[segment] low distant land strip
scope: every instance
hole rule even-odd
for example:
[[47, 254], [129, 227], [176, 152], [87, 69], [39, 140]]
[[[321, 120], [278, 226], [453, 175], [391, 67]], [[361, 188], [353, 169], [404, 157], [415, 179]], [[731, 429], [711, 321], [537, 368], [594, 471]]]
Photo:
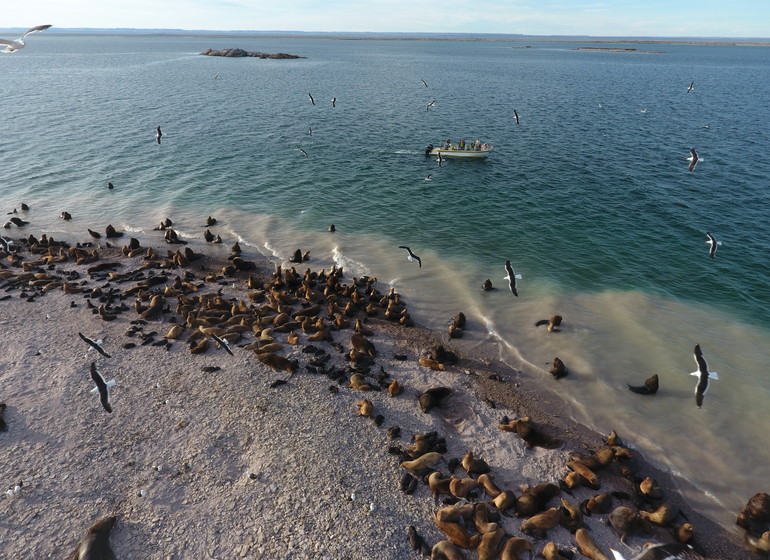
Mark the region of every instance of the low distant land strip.
[[644, 53], [661, 54], [665, 54], [665, 51], [640, 50], [633, 48], [602, 47], [578, 47], [573, 50], [593, 51], [606, 52], [627, 52]]
[[302, 56], [284, 53], [275, 53], [273, 54], [256, 51], [247, 51], [239, 48], [219, 49], [209, 49], [199, 54], [210, 56], [237, 57], [256, 57], [264, 59], [292, 59], [307, 58]]

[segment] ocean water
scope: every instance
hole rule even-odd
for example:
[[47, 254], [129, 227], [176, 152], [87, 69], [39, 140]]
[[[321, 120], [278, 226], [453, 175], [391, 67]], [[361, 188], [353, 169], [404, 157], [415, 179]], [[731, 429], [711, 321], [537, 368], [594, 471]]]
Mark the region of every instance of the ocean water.
[[[168, 216], [181, 236], [201, 246], [208, 214], [220, 220], [212, 229], [225, 243], [207, 249], [225, 255], [236, 239], [250, 253], [284, 263], [297, 248], [312, 251], [309, 265], [318, 269], [337, 263], [352, 275], [371, 275], [405, 295], [415, 321], [442, 331], [459, 310], [468, 315], [469, 327], [459, 348], [487, 350], [522, 371], [528, 381], [552, 387], [565, 398], [565, 414], [606, 434], [615, 428], [626, 441], [688, 484], [687, 496], [705, 513], [732, 528], [735, 514], [755, 492], [770, 491], [770, 376], [764, 369], [770, 358], [769, 186], [770, 50], [760, 47], [706, 45], [629, 45], [661, 53], [575, 51], [585, 43], [542, 42], [399, 40], [183, 36], [61, 36], [41, 32], [19, 53], [0, 56], [3, 134], [0, 138], [0, 211], [9, 212], [27, 202], [29, 228], [1, 230], [12, 238], [40, 232], [71, 241], [89, 241], [85, 228], [101, 230], [109, 223], [146, 241], [163, 239], [153, 228]], [[488, 141], [495, 149], [486, 161], [437, 161], [424, 156], [425, 145], [450, 138]], [[717, 374], [701, 410], [693, 398], [696, 342]], [[300, 60], [231, 59], [198, 55], [202, 50], [228, 47], [304, 55]], [[661, 391], [652, 398], [629, 393], [625, 383], [640, 384], [653, 373], [660, 375]], [[521, 276], [518, 299], [507, 290], [503, 263], [508, 258]], [[533, 323], [557, 312], [565, 317], [561, 333], [548, 334]], [[547, 372], [555, 355], [565, 361], [571, 375], [557, 382]], [[709, 259], [706, 230], [722, 241], [714, 260]], [[687, 169], [690, 147], [696, 147], [702, 159], [691, 174]], [[421, 268], [397, 246], [406, 244], [423, 259]], [[483, 292], [479, 286], [489, 277], [498, 290]], [[159, 124], [164, 134], [161, 146], [153, 138]], [[70, 223], [58, 218], [63, 210], [73, 214]]]

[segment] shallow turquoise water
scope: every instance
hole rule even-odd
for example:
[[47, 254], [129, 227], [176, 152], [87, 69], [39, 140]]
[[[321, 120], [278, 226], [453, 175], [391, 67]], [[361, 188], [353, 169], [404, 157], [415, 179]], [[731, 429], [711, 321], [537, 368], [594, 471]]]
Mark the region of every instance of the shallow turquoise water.
[[[462, 345], [484, 347], [565, 395], [569, 414], [603, 432], [616, 429], [654, 458], [707, 492], [693, 497], [725, 525], [753, 493], [766, 490], [770, 382], [762, 370], [769, 357], [770, 283], [767, 262], [767, 217], [770, 57], [766, 48], [686, 45], [653, 45], [661, 54], [575, 51], [577, 44], [485, 42], [183, 37], [40, 36], [26, 50], [0, 57], [4, 136], [0, 140], [0, 194], [5, 212], [26, 201], [32, 228], [77, 241], [109, 224], [161, 241], [151, 228], [169, 216], [181, 234], [201, 242], [206, 215], [215, 215], [226, 246], [236, 240], [280, 263], [301, 246], [319, 268], [337, 262], [354, 274], [372, 274], [405, 294], [417, 321], [442, 330], [458, 310], [468, 314], [472, 325]], [[488, 141], [496, 148], [487, 161], [447, 161], [440, 169], [423, 149], [447, 138]], [[692, 348], [698, 342], [721, 380], [713, 383], [702, 410], [695, 408]], [[226, 47], [300, 54], [303, 60], [227, 59], [197, 55], [205, 49]], [[652, 399], [640, 399], [625, 390], [625, 382], [639, 384], [654, 372], [661, 376], [662, 392]], [[533, 322], [557, 312], [566, 317], [563, 333], [549, 336]], [[505, 289], [503, 262], [509, 258], [521, 276], [518, 299]], [[546, 372], [555, 354], [567, 363], [572, 376], [555, 385]], [[707, 230], [723, 241], [715, 260], [708, 259]], [[408, 262], [398, 245], [409, 245], [422, 259], [422, 268]], [[703, 157], [693, 173], [687, 172], [690, 146]], [[487, 277], [500, 289], [486, 294], [478, 288]], [[161, 146], [153, 140], [158, 124], [165, 132]], [[63, 209], [74, 215], [69, 224], [57, 219]], [[720, 472], [725, 484], [710, 482]]]

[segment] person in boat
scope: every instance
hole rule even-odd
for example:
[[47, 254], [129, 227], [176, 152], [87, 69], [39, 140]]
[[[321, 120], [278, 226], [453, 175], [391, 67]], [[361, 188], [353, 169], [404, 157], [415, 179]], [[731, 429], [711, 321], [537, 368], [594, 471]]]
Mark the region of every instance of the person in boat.
[[459, 148], [460, 150], [464, 150], [465, 148], [465, 141], [466, 140], [462, 139], [461, 140], [459, 143]]
[[451, 140], [452, 139], [448, 138], [445, 143], [445, 149], [449, 149], [451, 146]]

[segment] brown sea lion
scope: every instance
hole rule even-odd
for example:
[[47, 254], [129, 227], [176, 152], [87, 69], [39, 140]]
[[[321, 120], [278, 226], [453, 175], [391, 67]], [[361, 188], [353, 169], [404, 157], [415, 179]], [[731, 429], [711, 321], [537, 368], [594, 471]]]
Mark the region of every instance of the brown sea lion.
[[525, 551], [529, 551], [531, 556], [533, 552], [533, 547], [530, 541], [521, 537], [510, 537], [505, 543], [500, 554], [500, 560], [521, 560], [521, 554]]
[[592, 496], [580, 504], [584, 514], [589, 515], [596, 513], [607, 513], [611, 510], [612, 504], [612, 498], [610, 494], [605, 492]]
[[745, 542], [752, 551], [767, 555], [770, 551], [770, 531], [766, 531], [758, 538], [748, 533], [745, 534]]
[[543, 550], [538, 554], [547, 560], [569, 560], [566, 556], [562, 555], [556, 544], [554, 542], [550, 542], [545, 545]]
[[5, 403], [0, 403], [0, 431], [7, 431], [8, 429], [7, 423], [5, 421], [3, 417], [4, 412], [7, 406]]
[[582, 554], [592, 560], [609, 560], [609, 557], [602, 551], [589, 534], [585, 528], [579, 528], [575, 534], [575, 539]]
[[457, 498], [466, 498], [478, 487], [478, 483], [476, 480], [469, 478], [461, 478], [452, 476], [449, 485], [450, 493]]
[[506, 417], [504, 417], [498, 427], [500, 430], [515, 432], [523, 439], [528, 449], [536, 446], [550, 449], [558, 447], [562, 444], [562, 440], [553, 437], [543, 432], [529, 417], [525, 416], [517, 420], [510, 420]]
[[477, 477], [477, 480], [484, 491], [489, 497], [494, 499], [503, 492], [495, 485], [490, 474], [482, 474]]
[[374, 345], [371, 341], [367, 339], [362, 335], [358, 333], [351, 334], [351, 344], [354, 349], [362, 354], [367, 355], [371, 357], [376, 357], [376, 350]]
[[640, 516], [638, 511], [626, 506], [619, 506], [612, 511], [608, 517], [608, 521], [618, 534], [622, 543], [625, 544], [626, 537], [640, 532], [650, 533], [650, 528], [649, 523]]
[[444, 364], [432, 359], [423, 357], [418, 360], [421, 366], [434, 370], [438, 371], [442, 371], [446, 369]]
[[541, 483], [534, 486], [523, 489], [521, 494], [517, 501], [514, 514], [518, 517], [529, 517], [543, 510], [550, 499], [556, 496], [560, 493], [560, 488], [554, 484], [550, 483]]
[[109, 534], [116, 521], [116, 516], [109, 516], [101, 519], [91, 526], [86, 534], [77, 546], [69, 560], [115, 560], [115, 556], [109, 545]]
[[560, 509], [560, 515], [561, 513], [560, 522], [561, 526], [573, 533], [579, 528], [583, 526], [583, 517], [580, 508], [562, 497], [561, 501], [562, 505]]
[[480, 542], [477, 548], [478, 560], [496, 560], [498, 557], [498, 552], [503, 539], [505, 536], [505, 532], [503, 528], [499, 527], [497, 529], [491, 532], [487, 532], [482, 534]]
[[548, 325], [547, 332], [559, 332], [558, 328], [562, 322], [562, 316], [557, 314], [558, 315], [553, 315], [550, 319], [546, 319], [538, 320], [535, 324], [535, 326], [540, 326], [546, 324]]
[[491, 513], [488, 506], [485, 502], [479, 502], [474, 505], [473, 520], [474, 526], [479, 533], [486, 533], [496, 531], [499, 526], [497, 522], [491, 521], [489, 518]]
[[[467, 549], [476, 548], [481, 540], [480, 535], [470, 535], [465, 527], [465, 513], [460, 506], [450, 506], [438, 510], [433, 518], [436, 524], [447, 536], [451, 543], [461, 548]], [[468, 514], [472, 516], [472, 507]]]
[[486, 279], [482, 284], [482, 290], [486, 291], [490, 291], [494, 290], [493, 284], [492, 283], [490, 279]]
[[551, 367], [550, 372], [556, 379], [560, 379], [568, 375], [568, 371], [563, 361], [559, 358], [555, 357], [552, 363]]
[[421, 410], [425, 413], [429, 413], [434, 408], [441, 405], [443, 401], [452, 391], [452, 389], [447, 387], [435, 387], [425, 391], [419, 395], [418, 402]]
[[424, 470], [432, 467], [443, 459], [443, 454], [436, 452], [429, 452], [411, 461], [405, 461], [401, 463], [401, 466], [413, 473], [419, 473]]
[[443, 540], [436, 543], [431, 550], [430, 555], [430, 560], [466, 560], [465, 553], [457, 546], [448, 540]]
[[489, 472], [490, 468], [485, 460], [474, 458], [472, 451], [468, 451], [461, 461], [461, 464], [468, 474], [484, 474]]
[[770, 517], [770, 494], [763, 492], [756, 494], [750, 498], [746, 505], [739, 511], [736, 521], [737, 525], [745, 529], [755, 536], [759, 536], [769, 529]]
[[657, 374], [654, 375], [645, 380], [644, 384], [639, 386], [634, 386], [627, 384], [629, 390], [635, 393], [648, 395], [650, 394], [654, 394], [658, 391], [659, 385], [659, 378]]
[[450, 494], [450, 486], [451, 478], [442, 478], [442, 474], [438, 471], [433, 471], [428, 477], [428, 484], [432, 494], [435, 498], [441, 495], [446, 495]]
[[559, 525], [561, 516], [559, 508], [554, 508], [549, 509], [544, 512], [536, 514], [525, 521], [521, 524], [520, 529], [525, 534], [538, 538], [544, 538], [547, 531]]
[[501, 493], [492, 500], [493, 504], [501, 511], [505, 511], [516, 505], [517, 499], [513, 491], [507, 490]]
[[257, 354], [258, 360], [268, 366], [275, 371], [285, 371], [290, 374], [292, 374], [298, 369], [298, 362], [273, 353], [263, 353], [261, 354]]

